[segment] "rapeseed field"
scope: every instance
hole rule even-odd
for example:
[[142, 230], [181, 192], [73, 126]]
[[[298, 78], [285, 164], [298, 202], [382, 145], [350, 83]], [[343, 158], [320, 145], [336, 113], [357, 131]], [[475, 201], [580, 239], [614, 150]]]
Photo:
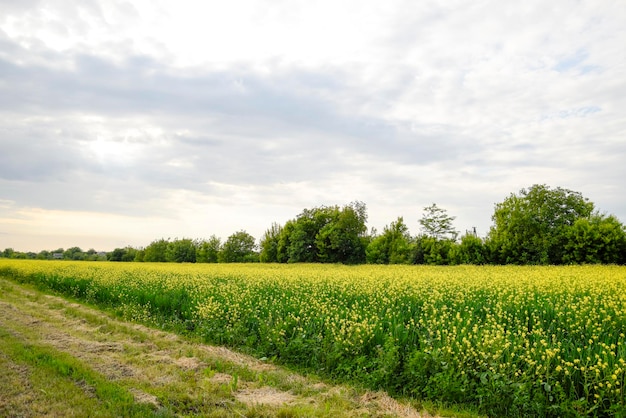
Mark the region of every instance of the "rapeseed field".
[[625, 385], [626, 363], [626, 266], [464, 266], [444, 267], [422, 266], [376, 266], [240, 264], [197, 265], [0, 260], [0, 275], [62, 293], [115, 310], [124, 317], [201, 336], [206, 341], [238, 348], [283, 363], [316, 371], [322, 375], [359, 382], [367, 386], [418, 399], [472, 405], [491, 416], [626, 416]]

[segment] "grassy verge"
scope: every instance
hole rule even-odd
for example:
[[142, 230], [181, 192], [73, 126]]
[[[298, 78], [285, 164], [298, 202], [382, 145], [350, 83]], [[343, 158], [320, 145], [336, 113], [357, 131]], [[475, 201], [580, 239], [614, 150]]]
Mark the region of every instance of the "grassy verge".
[[[383, 392], [371, 392], [345, 385], [338, 386], [311, 376], [303, 376], [286, 369], [219, 347], [205, 345], [177, 335], [120, 320], [104, 312], [0, 278], [0, 416], [14, 417], [29, 416], [85, 416], [104, 417], [115, 416], [312, 417], [426, 417], [431, 416], [421, 404], [395, 401]], [[432, 414], [472, 417], [472, 413], [437, 409], [427, 404]]]

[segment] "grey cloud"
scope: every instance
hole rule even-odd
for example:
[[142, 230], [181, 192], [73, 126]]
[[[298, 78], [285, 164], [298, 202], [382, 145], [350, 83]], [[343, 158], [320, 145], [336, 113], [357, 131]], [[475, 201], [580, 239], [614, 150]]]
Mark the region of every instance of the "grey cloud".
[[[203, 133], [194, 137], [182, 138], [167, 134], [168, 147], [152, 149], [148, 157], [137, 162], [136, 176], [173, 184], [183, 180], [190, 184], [201, 184], [209, 179], [217, 181], [279, 181], [286, 178], [299, 180], [313, 177], [319, 179], [333, 175], [334, 165], [351, 153], [356, 155], [364, 153], [414, 163], [447, 158], [459, 151], [457, 141], [444, 131], [433, 133], [430, 127], [412, 129], [370, 118], [342, 114], [328, 96], [333, 92], [339, 96], [346, 87], [341, 74], [322, 75], [304, 72], [281, 73], [269, 79], [242, 68], [227, 72], [196, 74], [175, 74], [163, 64], [147, 57], [130, 57], [119, 65], [94, 56], [79, 54], [72, 58], [75, 71], [39, 66], [22, 67], [4, 60], [0, 62], [0, 71], [11, 82], [2, 87], [1, 107], [12, 112], [31, 112], [34, 108], [41, 114], [57, 115], [72, 112], [94, 113], [114, 118], [137, 115], [149, 118], [169, 130], [190, 126]], [[168, 168], [167, 160], [173, 158], [189, 161], [192, 166], [185, 168]], [[87, 127], [76, 126], [76, 136], [89, 139]], [[280, 152], [265, 147], [268, 138], [280, 144]], [[80, 164], [85, 170], [98, 170], [98, 164]], [[78, 161], [71, 152], [59, 160]], [[36, 144], [38, 139], [23, 137], [31, 144]], [[67, 60], [67, 56], [57, 56], [58, 61]], [[215, 120], [206, 123], [204, 117]], [[11, 171], [20, 169], [12, 165]]]
[[[470, 38], [467, 52], [459, 53], [452, 44], [449, 51], [428, 34], [429, 27], [445, 32], [445, 13], [433, 7], [431, 15], [423, 15], [421, 30], [405, 24], [399, 36], [403, 37], [403, 47], [390, 49], [390, 81], [362, 90], [350, 79], [351, 71], [326, 66], [324, 73], [297, 68], [261, 75], [245, 65], [233, 66], [227, 71], [176, 70], [169, 63], [120, 51], [121, 59], [115, 61], [84, 52], [57, 53], [36, 42], [27, 50], [0, 32], [0, 181], [5, 198], [31, 206], [143, 214], [159, 212], [148, 203], [164, 199], [168, 191], [180, 189], [226, 198], [219, 184], [259, 187], [269, 200], [273, 184], [307, 183], [322, 189], [328, 185], [358, 179], [371, 190], [371, 197], [399, 196], [417, 205], [428, 204], [437, 195], [461, 208], [466, 201], [489, 211], [495, 191], [514, 192], [510, 185], [535, 180], [519, 175], [529, 169], [553, 175], [539, 182], [550, 182], [551, 179], [589, 179], [589, 184], [599, 184], [605, 178], [621, 184], [597, 161], [578, 161], [577, 152], [588, 157], [595, 145], [599, 159], [605, 153], [624, 155], [624, 145], [614, 144], [611, 152], [601, 138], [569, 134], [569, 140], [559, 139], [559, 127], [547, 128], [547, 124], [585, 119], [585, 124], [596, 124], [617, 102], [608, 100], [616, 91], [610, 86], [601, 100], [555, 101], [559, 105], [536, 108], [541, 105], [533, 96], [543, 87], [539, 84], [529, 91], [521, 82], [535, 82], [535, 78], [510, 80], [518, 73], [481, 73], [474, 67]], [[100, 129], [108, 141], [134, 155], [128, 161], [110, 156], [99, 160], [90, 147]], [[589, 60], [586, 53], [563, 56], [554, 69], [570, 72]], [[472, 32], [473, 39], [484, 42], [479, 52], [487, 55], [502, 46], [503, 41]], [[427, 59], [432, 52], [434, 61], [407, 66], [402, 61], [404, 53], [419, 49], [423, 40], [425, 52], [409, 59]], [[394, 118], [383, 116], [396, 100], [419, 110]], [[432, 122], [418, 112], [438, 107], [450, 113], [444, 122]], [[134, 123], [159, 127], [129, 138]], [[527, 122], [535, 113], [545, 118], [534, 125]], [[496, 115], [503, 107], [510, 107], [503, 122]], [[97, 115], [101, 127], [80, 115]], [[487, 187], [489, 192], [472, 186], [473, 182]], [[463, 78], [469, 67], [475, 77]], [[415, 81], [423, 68], [424, 79]], [[599, 121], [609, 126], [611, 118]]]

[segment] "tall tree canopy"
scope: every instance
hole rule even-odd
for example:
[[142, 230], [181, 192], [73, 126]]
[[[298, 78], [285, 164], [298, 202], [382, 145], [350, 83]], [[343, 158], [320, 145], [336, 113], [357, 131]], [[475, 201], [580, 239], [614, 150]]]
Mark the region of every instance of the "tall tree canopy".
[[449, 215], [445, 209], [440, 208], [434, 203], [431, 205], [424, 208], [424, 212], [422, 217], [419, 221], [423, 233], [428, 236], [438, 240], [447, 239], [455, 240], [459, 232], [455, 230], [453, 224], [455, 217]]
[[266, 231], [261, 240], [261, 260], [268, 262], [324, 262], [354, 264], [365, 262], [365, 248], [367, 244], [367, 210], [365, 204], [361, 202], [353, 202], [342, 207], [336, 206], [323, 206], [310, 209], [305, 209], [294, 219], [290, 220], [283, 226], [276, 224]]
[[523, 189], [517, 194], [512, 194], [502, 202], [495, 205], [495, 209], [492, 219], [494, 223], [489, 233], [488, 239], [494, 261], [502, 263], [529, 264], [562, 264], [567, 237], [567, 229], [573, 226], [577, 220], [589, 218], [593, 212], [594, 207], [593, 203], [579, 193], [558, 187], [553, 189], [545, 185], [534, 185], [527, 189]]
[[223, 245], [219, 254], [219, 261], [224, 262], [249, 262], [258, 261], [258, 257], [256, 253], [256, 245], [255, 238], [242, 229], [241, 231], [236, 232], [229, 236]]
[[368, 263], [377, 264], [407, 264], [411, 262], [412, 240], [408, 228], [404, 222], [403, 217], [398, 217], [396, 221], [385, 227], [382, 234], [373, 238], [366, 249], [366, 258]]

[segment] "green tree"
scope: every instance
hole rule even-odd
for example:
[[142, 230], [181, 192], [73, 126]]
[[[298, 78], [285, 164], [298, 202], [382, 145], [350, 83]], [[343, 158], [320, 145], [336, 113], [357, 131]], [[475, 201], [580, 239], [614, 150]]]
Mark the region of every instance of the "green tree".
[[265, 232], [261, 238], [260, 243], [260, 262], [279, 262], [279, 250], [278, 252], [281, 236], [283, 229], [279, 224], [273, 223], [271, 227], [267, 230]]
[[221, 249], [221, 239], [213, 234], [208, 240], [199, 243], [196, 257], [196, 261], [200, 263], [218, 263], [218, 256]]
[[594, 206], [589, 200], [583, 197], [580, 193], [558, 187], [553, 189], [545, 185], [534, 185], [528, 189], [523, 189], [517, 194], [512, 194], [501, 203], [496, 204], [492, 219], [494, 223], [488, 235], [488, 243], [496, 262], [520, 264], [558, 264], [562, 262], [567, 239], [566, 232], [578, 219], [587, 218], [592, 214]]
[[424, 212], [422, 217], [419, 221], [423, 233], [427, 236], [435, 238], [438, 240], [448, 239], [455, 240], [458, 235], [458, 231], [455, 230], [453, 226], [453, 222], [456, 218], [448, 215], [446, 210], [438, 207], [434, 202], [433, 204], [424, 208]]
[[583, 218], [577, 219], [571, 227], [567, 229], [566, 236], [565, 253], [563, 259], [563, 263], [589, 263], [622, 264], [626, 264], [626, 231], [624, 226], [616, 217], [603, 215], [595, 213], [589, 218]]
[[191, 263], [196, 263], [196, 245], [193, 240], [186, 238], [181, 239], [176, 239], [168, 243], [165, 253], [166, 261], [171, 262], [184, 263], [182, 262]]
[[258, 261], [258, 254], [255, 252], [256, 248], [256, 242], [254, 237], [242, 229], [228, 237], [219, 254], [219, 261], [228, 263], [237, 262], [251, 262]]
[[277, 244], [276, 253], [276, 261], [280, 263], [286, 263], [290, 261], [290, 256], [291, 238], [296, 228], [296, 220], [288, 220], [285, 224], [280, 233]]
[[451, 248], [450, 259], [450, 264], [485, 264], [489, 261], [487, 249], [483, 240], [475, 235], [470, 233], [463, 236], [461, 239], [460, 243], [456, 244]]
[[15, 254], [15, 252], [13, 248], [5, 248], [1, 254], [0, 255], [1, 257], [6, 258], [13, 258]]
[[289, 243], [288, 250], [289, 262], [319, 262], [318, 250], [316, 240], [319, 231], [331, 221], [333, 216], [333, 207], [318, 207], [320, 208], [305, 209], [296, 219], [289, 237]]
[[152, 242], [145, 248], [144, 257], [144, 262], [163, 262], [167, 261], [166, 254], [167, 249], [169, 244], [169, 240], [163, 239], [156, 240]]
[[122, 260], [120, 261], [127, 262], [134, 262], [138, 251], [137, 249], [130, 246], [125, 247], [126, 253], [122, 256]]
[[320, 228], [315, 237], [315, 245], [317, 249], [318, 261], [325, 262], [351, 264], [363, 263], [365, 259], [366, 238], [367, 230], [366, 224], [367, 218], [367, 212], [365, 204], [361, 202], [353, 202], [340, 209], [338, 206], [325, 208], [325, 224]]
[[419, 235], [416, 239], [413, 262], [416, 264], [441, 265], [446, 265], [451, 264], [450, 258], [455, 247], [455, 242], [451, 239], [438, 239], [437, 237], [425, 235]]
[[42, 260], [50, 259], [52, 256], [51, 252], [46, 250], [43, 250], [38, 253], [36, 258]]
[[115, 248], [108, 256], [108, 260], [111, 261], [115, 262], [119, 262], [123, 261], [123, 257], [125, 256], [127, 252], [126, 248]]
[[145, 249], [140, 249], [142, 248], [136, 250], [135, 256], [133, 261], [136, 262], [144, 262], [145, 254]]
[[64, 259], [69, 260], [82, 260], [84, 257], [84, 253], [80, 247], [71, 247], [66, 250], [63, 254]]
[[412, 240], [407, 227], [404, 221], [403, 217], [398, 217], [396, 221], [385, 227], [382, 234], [373, 238], [367, 247], [366, 252], [366, 259], [368, 263], [377, 264], [406, 264], [411, 262], [411, 254], [413, 250]]

